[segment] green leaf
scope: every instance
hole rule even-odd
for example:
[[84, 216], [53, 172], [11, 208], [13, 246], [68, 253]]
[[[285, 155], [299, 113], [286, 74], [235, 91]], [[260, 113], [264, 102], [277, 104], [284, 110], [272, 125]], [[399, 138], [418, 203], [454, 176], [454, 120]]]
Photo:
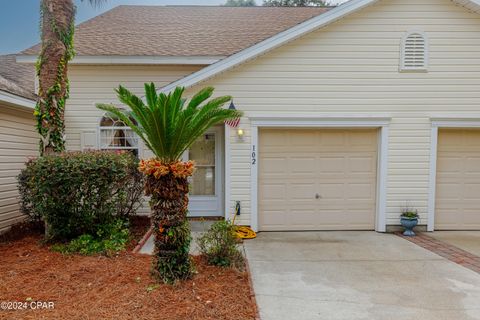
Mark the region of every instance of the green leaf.
[[145, 84], [145, 102], [121, 85], [116, 90], [120, 102], [126, 105], [131, 110], [125, 110], [108, 104], [97, 104], [97, 108], [114, 114], [135, 132], [145, 143], [158, 159], [166, 163], [170, 163], [180, 160], [184, 152], [208, 129], [227, 120], [243, 116], [241, 111], [225, 109], [222, 107], [233, 98], [229, 96], [223, 96], [211, 99], [214, 91], [214, 87], [207, 87], [194, 94], [191, 100], [187, 101], [184, 97], [185, 88], [178, 87], [168, 94], [162, 93], [157, 93], [154, 83]]

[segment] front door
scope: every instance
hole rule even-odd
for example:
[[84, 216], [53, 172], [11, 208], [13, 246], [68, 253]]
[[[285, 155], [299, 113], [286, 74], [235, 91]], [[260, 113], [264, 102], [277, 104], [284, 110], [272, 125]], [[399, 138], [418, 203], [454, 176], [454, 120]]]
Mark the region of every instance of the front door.
[[196, 170], [193, 176], [189, 178], [190, 188], [189, 216], [224, 216], [223, 212], [222, 159], [222, 128], [216, 127], [203, 134], [190, 148], [184, 155], [184, 160], [193, 160], [196, 164]]

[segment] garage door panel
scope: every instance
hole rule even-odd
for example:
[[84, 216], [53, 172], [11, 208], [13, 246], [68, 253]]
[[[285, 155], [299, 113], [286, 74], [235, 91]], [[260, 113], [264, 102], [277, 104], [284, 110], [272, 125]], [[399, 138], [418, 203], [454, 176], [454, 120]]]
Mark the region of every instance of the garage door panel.
[[379, 138], [375, 135], [372, 135], [371, 132], [357, 132], [348, 136], [349, 138], [349, 145], [353, 147], [356, 147], [360, 146], [365, 147], [361, 149], [365, 150], [376, 151], [377, 139]]
[[475, 175], [480, 175], [480, 170], [479, 172], [480, 164], [480, 155], [478, 156], [467, 156], [465, 160], [465, 169], [466, 173], [477, 174]]
[[439, 153], [438, 156], [437, 166], [443, 170], [439, 171], [440, 175], [444, 175], [454, 173], [460, 173], [462, 170], [462, 164], [463, 160], [462, 157], [447, 154], [443, 153]]
[[365, 200], [369, 201], [370, 200], [374, 197], [375, 189], [374, 185], [367, 183], [351, 183], [347, 185], [347, 191], [349, 195], [349, 199], [352, 200]]
[[[279, 231], [284, 230], [373, 230], [375, 221], [376, 174], [377, 158], [377, 130], [357, 130], [269, 129], [259, 131], [259, 230]], [[285, 194], [283, 200], [272, 194], [273, 190], [267, 190], [267, 186], [275, 186]], [[275, 149], [266, 144], [273, 142]], [[281, 147], [277, 140], [283, 140]], [[266, 167], [273, 164], [275, 169]], [[282, 159], [276, 162], [272, 159]], [[282, 184], [284, 188], [278, 188]]]
[[288, 159], [288, 173], [304, 173], [313, 174], [315, 171], [315, 157], [292, 157]]
[[273, 200], [281, 200], [286, 199], [286, 186], [282, 183], [276, 184], [273, 183], [269, 184], [262, 184], [259, 186], [260, 190], [264, 197], [265, 202], [266, 201]]
[[476, 183], [466, 183], [464, 184], [463, 193], [464, 199], [468, 201], [469, 200], [474, 201], [475, 205], [476, 204], [480, 196], [480, 180]]
[[346, 160], [344, 156], [328, 157], [326, 156], [322, 158], [319, 157], [318, 162], [317, 172], [321, 174], [325, 173], [336, 174], [344, 174], [346, 169]]
[[448, 182], [442, 182], [438, 184], [437, 189], [437, 197], [441, 199], [438, 200], [439, 202], [444, 201], [448, 201], [460, 199], [462, 190], [461, 189], [461, 184], [454, 182], [446, 183]]
[[287, 139], [289, 145], [294, 145], [303, 150], [302, 146], [305, 146], [309, 148], [312, 146], [316, 145], [318, 139], [319, 139], [317, 134], [305, 134], [305, 130], [292, 130], [288, 132]]
[[332, 182], [328, 183], [324, 181], [323, 181], [315, 188], [317, 189], [313, 189], [312, 196], [313, 199], [317, 193], [321, 196], [322, 201], [323, 202], [318, 204], [320, 205], [325, 203], [329, 200], [337, 200], [344, 199], [344, 187], [345, 187], [344, 183], [336, 183], [332, 181]]
[[436, 201], [435, 206], [435, 229], [440, 230], [480, 230], [480, 130], [471, 130], [443, 129], [439, 131], [438, 142], [437, 169]]
[[358, 173], [375, 174], [376, 168], [376, 164], [375, 157], [373, 154], [369, 154], [369, 155], [353, 157], [348, 157], [349, 171], [352, 173]]
[[315, 195], [315, 183], [311, 182], [313, 183], [292, 183], [288, 184], [288, 190], [290, 190], [290, 193], [288, 195], [289, 200], [294, 201], [298, 200], [302, 201], [307, 200], [311, 200]]
[[287, 159], [285, 158], [265, 158], [261, 160], [264, 162], [264, 174], [267, 175], [284, 175], [285, 173], [285, 168], [287, 164]]

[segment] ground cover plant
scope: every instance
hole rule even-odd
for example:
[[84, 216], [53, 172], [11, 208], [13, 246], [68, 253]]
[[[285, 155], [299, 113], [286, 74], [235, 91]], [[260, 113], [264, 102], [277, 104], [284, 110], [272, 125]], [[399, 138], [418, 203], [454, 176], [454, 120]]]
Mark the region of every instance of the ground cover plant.
[[235, 234], [235, 227], [231, 222], [222, 220], [214, 223], [198, 240], [198, 244], [200, 251], [206, 258], [209, 264], [226, 267], [234, 267], [240, 270], [244, 265], [244, 258], [239, 248], [240, 241]]

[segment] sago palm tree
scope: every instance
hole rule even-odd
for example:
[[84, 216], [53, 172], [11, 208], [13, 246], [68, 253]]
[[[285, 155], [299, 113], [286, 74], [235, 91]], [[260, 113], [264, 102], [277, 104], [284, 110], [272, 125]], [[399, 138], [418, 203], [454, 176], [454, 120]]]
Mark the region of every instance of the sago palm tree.
[[[40, 154], [64, 151], [65, 147], [64, 136], [64, 115], [65, 103], [69, 93], [69, 87], [67, 75], [68, 62], [74, 57], [73, 38], [74, 34], [75, 6], [72, 0], [41, 0], [40, 6], [41, 20], [41, 49], [36, 66], [39, 83], [38, 99], [35, 114], [37, 121], [36, 127], [40, 135]], [[107, 0], [87, 0], [91, 5], [98, 6]]]
[[116, 91], [121, 102], [128, 106], [130, 110], [123, 110], [112, 105], [98, 104], [97, 108], [111, 113], [130, 127], [144, 141], [146, 145], [154, 154], [155, 158], [140, 161], [139, 169], [147, 176], [145, 188], [146, 194], [151, 196], [152, 219], [155, 237], [155, 248], [152, 272], [154, 277], [168, 283], [172, 283], [179, 279], [186, 279], [192, 274], [193, 266], [189, 256], [190, 230], [187, 218], [188, 196], [188, 183], [187, 178], [193, 174], [194, 164], [190, 162], [181, 162], [182, 155], [207, 129], [226, 120], [232, 119], [242, 116], [240, 111], [221, 108], [225, 103], [231, 100], [231, 96], [226, 96], [210, 99], [214, 91], [212, 87], [204, 88], [196, 94], [188, 101], [183, 98], [184, 88], [178, 87], [172, 92], [168, 94], [161, 93], [157, 94], [155, 84], [145, 84], [145, 102], [120, 85]]

